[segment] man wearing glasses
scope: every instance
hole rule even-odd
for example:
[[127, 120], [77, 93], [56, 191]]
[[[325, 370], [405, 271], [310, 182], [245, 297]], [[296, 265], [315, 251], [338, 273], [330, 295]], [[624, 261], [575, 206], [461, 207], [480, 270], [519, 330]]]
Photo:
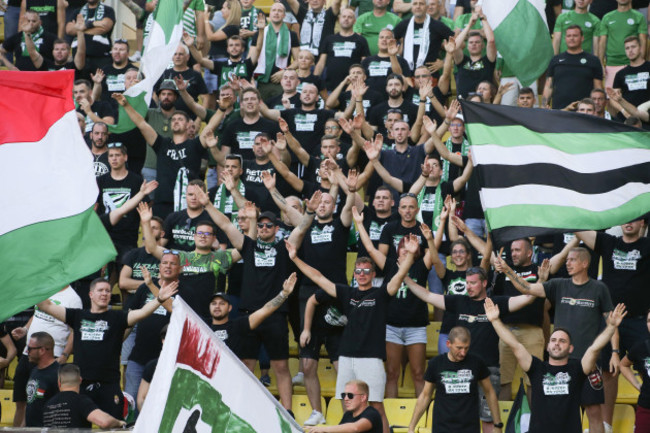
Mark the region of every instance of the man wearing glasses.
[[25, 423], [26, 427], [39, 427], [43, 425], [43, 412], [46, 402], [58, 392], [58, 375], [59, 365], [54, 356], [54, 341], [51, 335], [46, 332], [34, 332], [30, 338], [26, 349], [28, 357], [30, 363], [35, 364], [35, 368], [32, 369], [30, 375], [26, 388], [27, 394], [27, 403], [25, 417]]
[[369, 393], [369, 389], [368, 384], [360, 380], [352, 380], [345, 384], [345, 390], [340, 395], [341, 399], [345, 408], [345, 412], [338, 426], [324, 426], [306, 427], [304, 432], [311, 433], [344, 432], [359, 432], [382, 433], [382, 421], [380, 413], [368, 403]]

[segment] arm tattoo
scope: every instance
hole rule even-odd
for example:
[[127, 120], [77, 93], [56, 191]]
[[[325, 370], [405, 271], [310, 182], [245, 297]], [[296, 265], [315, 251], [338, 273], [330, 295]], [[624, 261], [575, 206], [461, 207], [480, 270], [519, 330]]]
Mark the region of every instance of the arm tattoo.
[[513, 282], [515, 284], [521, 288], [523, 290], [529, 292], [530, 290], [530, 284], [511, 269], [509, 269], [504, 272], [510, 277], [510, 278]]
[[280, 192], [277, 189], [273, 191], [272, 194], [278, 201], [284, 205], [286, 205], [286, 201], [285, 199]]
[[280, 292], [280, 293], [266, 304], [266, 307], [271, 308], [277, 308], [281, 306], [287, 298], [288, 297], [282, 293], [284, 292]]
[[300, 231], [304, 230], [310, 226], [314, 216], [313, 214], [311, 215], [305, 213], [300, 222], [298, 228]]

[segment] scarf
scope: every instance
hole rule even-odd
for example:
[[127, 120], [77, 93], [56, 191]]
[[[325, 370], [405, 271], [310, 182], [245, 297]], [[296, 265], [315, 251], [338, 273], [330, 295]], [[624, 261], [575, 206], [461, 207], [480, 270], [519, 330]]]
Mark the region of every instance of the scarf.
[[79, 13], [83, 16], [84, 21], [91, 19], [93, 21], [98, 21], [102, 19], [103, 19], [105, 12], [105, 8], [104, 4], [100, 2], [97, 7], [93, 18], [88, 18], [89, 10], [88, 4], [86, 4], [81, 8]]
[[[41, 38], [44, 32], [43, 26], [39, 26], [36, 32], [31, 34], [31, 38], [35, 46], [37, 51], [39, 51], [40, 44], [42, 41], [42, 39], [40, 43], [38, 42]], [[21, 39], [22, 57], [30, 57], [29, 53], [27, 50], [25, 40], [25, 33], [21, 31]]]
[[[448, 160], [443, 160], [442, 168], [443, 170], [441, 180], [441, 182], [448, 181], [450, 164]], [[466, 156], [469, 148], [469, 142], [464, 137], [461, 146], [461, 155]], [[445, 143], [445, 145], [450, 152], [452, 152], [453, 144], [450, 136]]]
[[322, 9], [319, 13], [315, 15], [312, 9], [309, 9], [303, 21], [300, 34], [301, 49], [309, 50], [313, 55], [317, 57], [319, 53], [319, 44], [320, 44], [325, 21], [326, 10]]
[[181, 167], [178, 171], [176, 181], [174, 187], [174, 211], [178, 211], [183, 210], [187, 207], [186, 196], [187, 189], [189, 181], [189, 170], [185, 167]]
[[[433, 217], [431, 222], [430, 227], [433, 233], [436, 232], [440, 224], [440, 215], [443, 205], [443, 200], [441, 192], [442, 179], [436, 187], [435, 192], [435, 200], [433, 212]], [[426, 186], [425, 184], [420, 191], [417, 198], [419, 207], [418, 218], [421, 221], [427, 223], [423, 220], [422, 213], [422, 204], [425, 194]]]
[[[229, 197], [231, 197], [232, 202], [231, 215], [231, 219], [234, 223], [237, 220], [238, 208], [236, 201], [232, 197], [231, 195], [228, 195], [228, 191], [223, 182], [218, 188], [217, 193], [216, 191], [214, 206], [218, 209], [224, 214], [229, 213], [226, 210], [226, 205]], [[237, 186], [238, 190], [242, 196], [245, 196], [245, 186], [240, 179]]]
[[246, 29], [252, 31], [257, 30], [256, 25], [256, 20], [258, 15], [260, 11], [254, 6], [250, 9], [250, 13], [248, 15], [248, 21], [246, 24], [244, 20], [245, 19], [244, 14], [247, 10], [242, 9], [242, 17], [240, 21], [240, 25], [242, 29]]
[[417, 59], [414, 64], [413, 54], [415, 43], [415, 18], [411, 18], [408, 25], [404, 39], [404, 45], [406, 49], [404, 51], [404, 58], [409, 64], [412, 70], [424, 64], [429, 50], [430, 40], [430, 33], [429, 28], [431, 19], [429, 15], [427, 14], [422, 27], [420, 30], [420, 46]]
[[268, 83], [272, 72], [273, 66], [283, 69], [287, 67], [290, 51], [291, 39], [289, 30], [286, 24], [282, 22], [278, 36], [274, 31], [268, 31], [273, 25], [268, 25], [264, 30], [264, 48], [260, 54], [257, 67], [254, 74], [259, 77], [258, 82]]

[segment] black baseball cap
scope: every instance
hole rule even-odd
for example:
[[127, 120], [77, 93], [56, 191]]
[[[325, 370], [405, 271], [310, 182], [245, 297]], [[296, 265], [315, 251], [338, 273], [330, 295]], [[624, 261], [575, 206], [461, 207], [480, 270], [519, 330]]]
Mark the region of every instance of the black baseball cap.
[[231, 301], [229, 297], [226, 293], [222, 292], [216, 292], [211, 299], [211, 301], [215, 299], [216, 298], [220, 298], [229, 303], [230, 305], [231, 303]]

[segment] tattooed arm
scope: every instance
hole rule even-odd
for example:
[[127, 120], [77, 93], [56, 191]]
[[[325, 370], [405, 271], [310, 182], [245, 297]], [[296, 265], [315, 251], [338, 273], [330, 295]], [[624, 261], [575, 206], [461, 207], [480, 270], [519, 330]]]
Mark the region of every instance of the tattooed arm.
[[248, 320], [251, 330], [256, 328], [285, 302], [294, 289], [297, 277], [295, 271], [284, 281], [282, 291], [275, 297], [269, 301], [261, 308], [250, 315]]
[[530, 283], [523, 279], [506, 264], [498, 255], [494, 260], [495, 269], [499, 272], [503, 272], [510, 280], [515, 288], [523, 294], [527, 295], [531, 295], [542, 298], [546, 298], [544, 287], [542, 283]]

